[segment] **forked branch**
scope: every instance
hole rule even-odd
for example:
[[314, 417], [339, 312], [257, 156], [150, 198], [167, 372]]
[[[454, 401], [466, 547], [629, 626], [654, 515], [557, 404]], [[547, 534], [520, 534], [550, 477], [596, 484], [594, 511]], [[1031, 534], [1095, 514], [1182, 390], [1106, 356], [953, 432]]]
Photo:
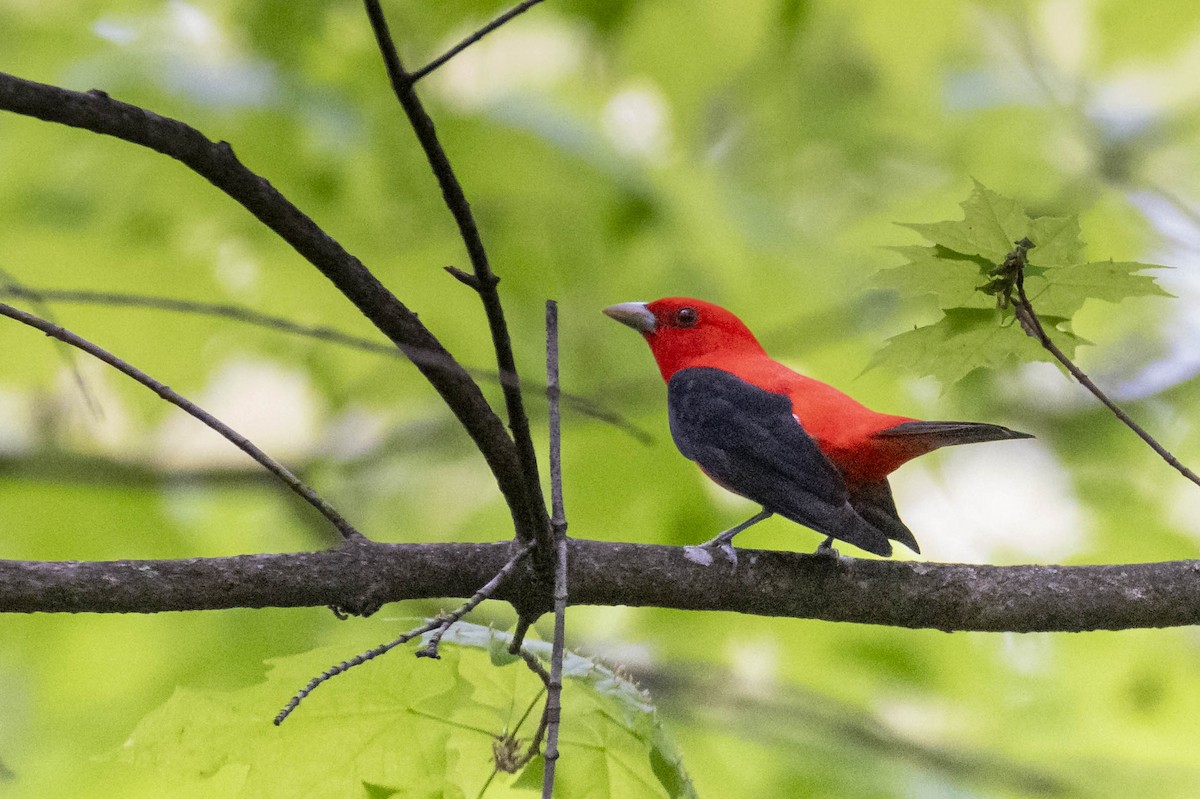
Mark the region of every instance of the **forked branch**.
[[414, 89], [415, 78], [404, 69], [378, 0], [363, 0], [393, 90], [424, 152], [441, 190], [446, 205], [456, 223], [473, 269], [475, 288], [483, 303], [494, 347], [524, 491], [523, 517], [518, 520], [517, 533], [523, 540], [537, 539], [545, 553], [552, 551], [549, 521], [542, 496], [537, 462], [527, 415], [524, 406], [509, 332], [497, 288], [499, 279], [492, 269], [474, 217], [464, 191], [438, 138], [435, 126]]
[[384, 287], [366, 267], [265, 180], [243, 165], [226, 142], [214, 142], [184, 123], [114, 99], [100, 91], [82, 93], [30, 81], [0, 72], [0, 109], [110, 136], [152, 149], [180, 161], [243, 206], [317, 268], [411, 360], [436, 389], [479, 448], [492, 471], [519, 527], [531, 517], [528, 486], [513, 441], [474, 381], [409, 308]]

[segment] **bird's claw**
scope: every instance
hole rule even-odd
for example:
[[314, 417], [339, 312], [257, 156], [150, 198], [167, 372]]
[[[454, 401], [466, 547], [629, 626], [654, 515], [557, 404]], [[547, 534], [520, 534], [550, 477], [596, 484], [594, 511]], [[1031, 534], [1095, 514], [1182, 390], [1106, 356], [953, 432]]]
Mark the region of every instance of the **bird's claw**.
[[713, 563], [713, 551], [719, 551], [732, 564], [736, 566], [738, 561], [737, 553], [731, 543], [727, 542], [711, 541], [701, 545], [690, 545], [684, 547], [684, 554], [687, 559], [702, 566], [708, 566]]
[[833, 545], [833, 538], [829, 537], [824, 540], [816, 549], [813, 554], [818, 557], [828, 558], [836, 560], [840, 557], [840, 553]]

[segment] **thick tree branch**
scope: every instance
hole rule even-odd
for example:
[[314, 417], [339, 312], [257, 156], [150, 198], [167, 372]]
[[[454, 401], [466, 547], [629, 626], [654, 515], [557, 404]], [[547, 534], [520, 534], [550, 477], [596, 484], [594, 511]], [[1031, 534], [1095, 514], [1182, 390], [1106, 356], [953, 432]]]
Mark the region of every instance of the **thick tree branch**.
[[[682, 548], [571, 539], [569, 543], [570, 604], [649, 606], [690, 610], [708, 610], [933, 629], [1017, 632], [1111, 630], [1200, 624], [1200, 561], [1094, 566], [988, 566], [820, 557], [788, 552], [741, 550], [738, 564], [701, 567], [685, 559]], [[63, 562], [0, 561], [0, 612], [150, 612], [270, 607], [337, 606], [352, 610], [404, 599], [468, 597], [496, 574], [512, 555], [511, 541], [492, 544], [381, 544], [355, 540], [328, 551], [163, 561]], [[546, 590], [529, 567], [520, 569], [495, 595], [497, 599], [518, 603]]]
[[155, 150], [186, 165], [243, 206], [317, 268], [414, 363], [444, 399], [484, 455], [519, 525], [535, 514], [513, 441], [473, 380], [425, 326], [366, 267], [282, 195], [269, 182], [242, 165], [227, 142], [213, 142], [189, 125], [116, 100], [99, 91], [81, 93], [30, 81], [0, 72], [0, 109], [110, 136]]

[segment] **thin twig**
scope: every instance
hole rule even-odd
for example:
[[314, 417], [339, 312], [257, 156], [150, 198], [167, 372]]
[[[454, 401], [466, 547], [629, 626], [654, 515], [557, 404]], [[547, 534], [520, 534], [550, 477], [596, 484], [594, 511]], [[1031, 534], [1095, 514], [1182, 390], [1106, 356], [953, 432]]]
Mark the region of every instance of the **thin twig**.
[[517, 620], [510, 644], [508, 650], [509, 654], [517, 654], [521, 652], [524, 640], [531, 626], [533, 620], [525, 616], [519, 616]]
[[205, 485], [230, 490], [243, 489], [257, 489], [266, 484], [273, 486], [275, 477], [257, 468], [249, 469], [239, 466], [204, 468], [179, 468], [163, 467], [149, 460], [87, 454], [45, 446], [27, 454], [8, 453], [0, 454], [0, 475], [7, 479], [37, 482], [126, 488], [137, 487], [159, 488], [171, 485]]
[[546, 690], [543, 686], [534, 697], [511, 730], [506, 728], [503, 732], [494, 736], [493, 745], [493, 770], [477, 795], [477, 799], [483, 799], [486, 795], [489, 786], [500, 771], [511, 774], [515, 773], [521, 769], [540, 752], [541, 739], [544, 732], [544, 717], [524, 753], [518, 754], [521, 742], [517, 735], [532, 711], [542, 698]]
[[[69, 345], [57, 341], [57, 347], [89, 411], [95, 419], [101, 420], [104, 416], [102, 407], [89, 389]], [[8, 271], [0, 269], [0, 296], [7, 294], [19, 295], [29, 290]], [[51, 322], [56, 323], [53, 312], [46, 301], [35, 296], [30, 298], [40, 316]]]
[[550, 674], [543, 720], [546, 725], [546, 739], [543, 799], [552, 799], [556, 766], [559, 753], [558, 743], [561, 714], [562, 675], [565, 643], [565, 614], [568, 596], [567, 567], [567, 525], [563, 502], [561, 459], [561, 431], [559, 401], [558, 320], [557, 303], [550, 299], [546, 304], [547, 355], [547, 391], [549, 399], [550, 472], [552, 505], [551, 526], [554, 535], [556, 552], [554, 579], [554, 609], [555, 619]]
[[323, 683], [355, 667], [382, 655], [395, 648], [432, 629], [441, 622], [434, 618], [425, 624], [405, 633], [393, 640], [341, 662], [314, 678], [291, 699], [276, 716], [273, 723], [279, 727], [308, 695]]
[[[548, 722], [544, 706], [538, 726], [524, 754], [517, 762], [517, 768], [522, 767], [540, 753]], [[519, 653], [528, 668], [536, 674], [542, 682], [544, 687], [536, 699], [549, 690], [551, 677], [536, 655], [526, 649], [522, 648]], [[514, 728], [514, 733], [523, 725], [534, 705], [532, 703]]]
[[565, 540], [566, 526], [563, 498], [561, 467], [561, 428], [558, 327], [558, 306], [555, 300], [547, 300], [546, 305], [547, 356], [547, 380], [548, 416], [550, 447], [549, 455], [551, 476], [552, 525], [554, 529], [556, 542]]
[[525, 648], [521, 648], [517, 653], [526, 664], [529, 669], [535, 673], [548, 689], [550, 680], [550, 674], [541, 663], [536, 654]]
[[[1083, 386], [1170, 465], [1195, 484], [1200, 485], [1200, 476], [1186, 467], [1111, 399], [1057, 347], [1046, 332], [1024, 291], [1024, 276], [1025, 258], [1020, 258], [1015, 278], [1018, 302], [1014, 303], [1014, 311], [1025, 332], [1036, 339]], [[1073, 100], [1067, 107], [1060, 102], [1045, 79], [1041, 69], [1046, 62], [1033, 45], [1035, 38], [1028, 25], [1021, 25], [1019, 41], [1021, 52], [1033, 77], [1046, 98], [1061, 110], [1069, 111], [1069, 116], [1090, 136], [1103, 138], [1098, 127], [1083, 110], [1080, 102]], [[1200, 215], [1178, 196], [1152, 182], [1143, 182], [1148, 190], [1156, 193], [1192, 222], [1193, 226], [1200, 225]]]
[[242, 435], [192, 402], [117, 356], [64, 328], [6, 304], [0, 302], [0, 315], [13, 319], [43, 332], [47, 335], [81, 350], [106, 363], [153, 391], [163, 399], [177, 406], [228, 440], [256, 461], [329, 520], [346, 539], [363, 537], [357, 530], [311, 488], [284, 466], [273, 459]]
[[[516, 551], [491, 579], [466, 602], [450, 614], [442, 614], [386, 643], [380, 645], [336, 665], [314, 678], [289, 701], [273, 720], [277, 727], [295, 710], [304, 699], [323, 683], [357, 666], [372, 660], [421, 635], [433, 631], [438, 641], [447, 629], [484, 600], [492, 596], [521, 561], [528, 555], [534, 545], [532, 541]], [[419, 650], [416, 655], [437, 658], [435, 643], [433, 655]]]
[[403, 67], [378, 0], [364, 0], [364, 5], [394, 92], [423, 150], [442, 191], [444, 201], [455, 221], [468, 254], [488, 321], [499, 371], [512, 377], [512, 382], [502, 384], [509, 424], [524, 485], [524, 518], [517, 524], [517, 536], [523, 539], [536, 538], [543, 540], [545, 553], [552, 551], [548, 517], [541, 491], [538, 467], [527, 415], [524, 408], [510, 336], [496, 287], [499, 279], [492, 270], [474, 217], [462, 187], [438, 138], [434, 124], [415, 91], [411, 75]]
[[487, 35], [544, 0], [526, 0], [493, 20], [464, 39], [424, 67], [409, 74], [409, 82], [415, 83], [440, 67], [466, 49], [480, 40]]
[[[0, 297], [13, 297], [40, 303], [56, 302], [160, 310], [172, 312], [222, 318], [249, 325], [313, 339], [361, 351], [406, 361], [414, 355], [427, 364], [447, 363], [442, 351], [406, 355], [393, 345], [350, 334], [331, 327], [304, 325], [283, 317], [263, 313], [251, 307], [234, 304], [201, 302], [154, 295], [132, 293], [77, 290], [35, 289], [9, 280], [9, 287], [0, 289]], [[649, 445], [654, 441], [648, 432], [591, 398], [576, 394], [562, 393], [562, 400], [576, 412], [618, 428], [641, 443]], [[473, 378], [502, 384], [512, 378], [493, 371], [464, 367]]]
[[538, 725], [527, 749], [521, 760], [521, 767], [526, 764], [541, 752], [542, 745], [548, 728], [548, 719], [547, 715], [544, 711], [540, 717]]
[[443, 635], [450, 627], [484, 600], [490, 598], [504, 581], [536, 545], [536, 541], [530, 541], [521, 546], [501, 569], [465, 603], [452, 613], [442, 618], [439, 627], [433, 630], [433, 634], [426, 646], [416, 652], [416, 656], [439, 659], [438, 646]]
[[1024, 331], [1034, 338], [1064, 366], [1073, 377], [1103, 404], [1123, 423], [1132, 430], [1165, 461], [1193, 483], [1200, 485], [1200, 476], [1185, 466], [1100, 389], [1052, 340], [1044, 328], [1025, 292], [1024, 283], [1025, 258], [1017, 258], [1016, 263], [1016, 274], [1015, 285], [1018, 299], [1014, 304], [1014, 311]]

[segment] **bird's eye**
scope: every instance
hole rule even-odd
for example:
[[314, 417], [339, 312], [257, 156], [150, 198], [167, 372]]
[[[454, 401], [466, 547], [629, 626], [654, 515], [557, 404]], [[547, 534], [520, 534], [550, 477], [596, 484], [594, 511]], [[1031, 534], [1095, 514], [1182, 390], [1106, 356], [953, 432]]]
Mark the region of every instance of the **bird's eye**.
[[691, 307], [685, 307], [675, 312], [674, 319], [675, 326], [682, 328], [689, 328], [695, 326], [698, 321], [698, 313], [696, 309]]

